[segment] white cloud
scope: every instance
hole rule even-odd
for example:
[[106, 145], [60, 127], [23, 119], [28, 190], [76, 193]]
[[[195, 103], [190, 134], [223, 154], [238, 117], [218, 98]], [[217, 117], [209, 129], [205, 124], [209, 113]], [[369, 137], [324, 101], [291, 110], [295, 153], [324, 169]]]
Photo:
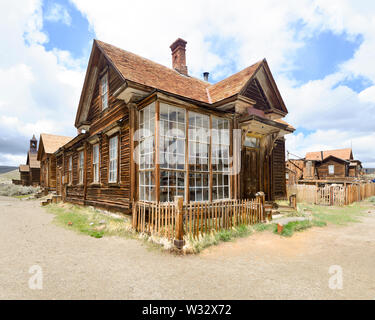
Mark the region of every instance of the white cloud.
[[[288, 119], [294, 127], [303, 127], [313, 132], [308, 134], [301, 133], [288, 137], [288, 149], [302, 154], [309, 149], [348, 147], [352, 142], [356, 158], [365, 159], [370, 164], [375, 162], [375, 150], [369, 150], [368, 146], [374, 141], [375, 105], [375, 70], [372, 66], [375, 47], [375, 1], [362, 2], [345, 0], [258, 1], [222, 0], [160, 1], [70, 0], [85, 15], [98, 38], [168, 66], [171, 62], [169, 45], [179, 36], [187, 40], [187, 61], [190, 73], [198, 77], [205, 71], [209, 71], [213, 80], [229, 75], [233, 66], [238, 70], [266, 57], [290, 112]], [[58, 50], [46, 51], [44, 45], [49, 39], [42, 31], [43, 17], [40, 1], [34, 0], [5, 1], [0, 12], [0, 113], [0, 134], [5, 126], [12, 135], [25, 137], [35, 130], [36, 135], [43, 131], [60, 134], [74, 134], [73, 124], [83, 79], [82, 60], [74, 59], [68, 51]], [[337, 72], [319, 80], [309, 82], [301, 85], [291, 78], [296, 50], [304, 45], [313, 35], [326, 30], [352, 38], [361, 35], [363, 42], [352, 58], [342, 64]], [[59, 5], [48, 8], [44, 19], [71, 24], [71, 18], [66, 8]], [[373, 86], [358, 93], [338, 83], [358, 76], [366, 78]], [[301, 25], [299, 31], [294, 28], [297, 22]], [[15, 121], [12, 126], [8, 122]]]
[[24, 143], [24, 151], [28, 148], [27, 140], [34, 134], [38, 137], [41, 132], [69, 135], [74, 135], [76, 131], [73, 124], [85, 70], [81, 69], [82, 61], [72, 58], [69, 52], [56, 49], [48, 52], [43, 45], [49, 40], [42, 31], [43, 24], [41, 2], [33, 0], [21, 0], [4, 3], [5, 7], [0, 12], [0, 32], [1, 36], [0, 51], [0, 135], [6, 139], [7, 143], [2, 144], [2, 148], [9, 148], [12, 143], [18, 147], [14, 149], [15, 154], [11, 157], [6, 149], [0, 150], [0, 165], [23, 157], [20, 153], [19, 141]]
[[[288, 120], [296, 127], [303, 127], [314, 132], [307, 135], [299, 134], [288, 137], [288, 148], [302, 153], [309, 149], [349, 147], [352, 140], [354, 150], [361, 150], [356, 156], [368, 159], [375, 157], [375, 150], [363, 150], [363, 143], [371, 141], [375, 127], [375, 88], [369, 88], [358, 94], [347, 86], [339, 85], [341, 81], [359, 76], [367, 78], [370, 82], [375, 83], [375, 69], [371, 67], [375, 48], [375, 37], [373, 33], [375, 26], [375, 6], [373, 1], [360, 2], [345, 0], [321, 1], [247, 1], [200, 1], [178, 2], [172, 0], [159, 2], [140, 1], [136, 2], [108, 0], [104, 3], [98, 0], [71, 0], [87, 18], [99, 39], [106, 41], [169, 66], [170, 62], [169, 44], [179, 36], [188, 41], [187, 56], [189, 71], [194, 75], [200, 77], [203, 71], [210, 71], [214, 80], [228, 74], [229, 66], [233, 63], [238, 70], [266, 56], [289, 110]], [[291, 79], [289, 71], [295, 67], [293, 61], [297, 49], [304, 45], [310, 38], [320, 32], [328, 30], [339, 35], [345, 34], [349, 40], [361, 35], [363, 42], [352, 58], [341, 65], [339, 71], [324, 78], [301, 85]], [[302, 27], [297, 31], [292, 28], [298, 21]], [[138, 12], [142, 12], [142, 20], [139, 20]]]
[[72, 20], [70, 15], [67, 9], [63, 6], [57, 3], [53, 3], [47, 10], [46, 15], [45, 13], [44, 17], [47, 21], [56, 22], [62, 22], [63, 24], [70, 25]]

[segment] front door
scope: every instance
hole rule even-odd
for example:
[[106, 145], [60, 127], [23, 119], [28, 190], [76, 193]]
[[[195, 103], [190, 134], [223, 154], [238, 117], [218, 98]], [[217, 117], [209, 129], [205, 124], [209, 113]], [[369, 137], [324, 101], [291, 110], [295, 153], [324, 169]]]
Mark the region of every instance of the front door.
[[243, 147], [242, 152], [241, 159], [241, 199], [250, 199], [255, 197], [256, 193], [260, 190], [259, 181], [259, 149], [253, 148]]

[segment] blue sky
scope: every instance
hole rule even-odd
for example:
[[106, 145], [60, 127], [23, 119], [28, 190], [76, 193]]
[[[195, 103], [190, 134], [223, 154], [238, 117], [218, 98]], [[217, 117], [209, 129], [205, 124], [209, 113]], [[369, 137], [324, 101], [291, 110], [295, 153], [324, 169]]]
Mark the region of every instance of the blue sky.
[[[375, 28], [375, 8], [369, 0], [365, 10], [352, 0], [323, 2], [311, 0], [291, 1], [282, 4], [269, 0], [255, 3], [241, 0], [233, 0], [229, 5], [225, 0], [181, 2], [177, 7], [172, 0], [160, 2], [131, 1], [63, 0], [21, 0], [18, 6], [9, 2], [0, 14], [0, 27], [4, 48], [2, 52], [7, 54], [0, 64], [0, 76], [3, 72], [10, 79], [22, 78], [21, 83], [0, 85], [0, 127], [6, 128], [0, 142], [0, 165], [11, 164], [17, 165], [24, 157], [30, 133], [46, 132], [75, 136], [74, 118], [93, 39], [98, 38], [168, 66], [171, 62], [169, 46], [178, 36], [187, 40], [187, 62], [190, 74], [202, 78], [202, 72], [210, 71], [210, 82], [216, 82], [263, 58], [267, 59], [289, 112], [287, 119], [298, 130], [287, 138], [287, 147], [292, 153], [303, 155], [306, 151], [353, 146], [354, 153], [367, 164], [375, 167], [375, 151], [368, 151], [368, 144], [375, 140], [375, 70], [372, 57], [375, 44], [370, 31]], [[24, 90], [21, 101], [15, 89], [16, 85]], [[142, 12], [142, 22], [133, 12]]]
[[[88, 54], [89, 55], [93, 38], [95, 38], [95, 33], [90, 28], [87, 20], [76, 8], [73, 4], [65, 0], [47, 0], [43, 2], [43, 30], [48, 36], [49, 40], [45, 45], [45, 49], [50, 50], [56, 48], [69, 51], [75, 59], [83, 57], [87, 59]], [[58, 20], [49, 18], [49, 15], [56, 7], [65, 10], [70, 18], [64, 20], [60, 19]]]

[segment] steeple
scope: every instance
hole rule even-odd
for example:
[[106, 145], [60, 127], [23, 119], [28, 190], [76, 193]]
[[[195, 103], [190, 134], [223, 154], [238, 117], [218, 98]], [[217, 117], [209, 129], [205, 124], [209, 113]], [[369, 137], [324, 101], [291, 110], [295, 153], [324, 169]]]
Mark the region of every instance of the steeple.
[[33, 153], [37, 153], [37, 138], [36, 140], [34, 133], [33, 136], [31, 140], [30, 141], [30, 152]]

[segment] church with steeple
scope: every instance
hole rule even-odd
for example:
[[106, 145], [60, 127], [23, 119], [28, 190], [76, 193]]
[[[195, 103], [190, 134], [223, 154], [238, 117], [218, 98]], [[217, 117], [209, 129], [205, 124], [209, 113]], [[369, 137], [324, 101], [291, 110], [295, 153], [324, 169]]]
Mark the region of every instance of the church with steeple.
[[36, 186], [40, 184], [40, 163], [37, 159], [37, 153], [38, 149], [37, 148], [38, 142], [34, 134], [30, 142], [29, 151], [28, 149], [26, 164], [19, 165], [19, 170], [20, 174], [21, 184], [26, 186], [31, 185]]

